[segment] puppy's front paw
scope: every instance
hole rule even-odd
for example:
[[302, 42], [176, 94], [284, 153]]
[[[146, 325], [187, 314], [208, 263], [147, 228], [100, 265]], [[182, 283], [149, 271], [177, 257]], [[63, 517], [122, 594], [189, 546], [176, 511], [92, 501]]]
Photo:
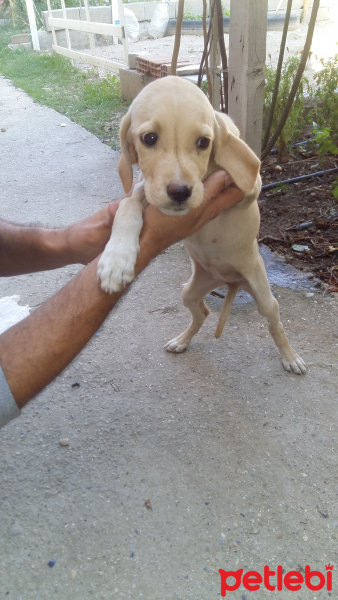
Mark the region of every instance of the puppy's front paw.
[[301, 357], [297, 354], [295, 352], [295, 358], [294, 356], [291, 360], [287, 360], [285, 357], [282, 357], [282, 362], [283, 366], [286, 371], [291, 372], [298, 375], [301, 375], [306, 373], [307, 367], [305, 363]]
[[99, 260], [97, 270], [97, 274], [101, 281], [101, 288], [106, 292], [111, 294], [111, 293], [123, 291], [127, 285], [135, 279], [134, 271], [135, 261], [130, 259], [128, 256], [119, 255], [115, 252], [106, 249]]

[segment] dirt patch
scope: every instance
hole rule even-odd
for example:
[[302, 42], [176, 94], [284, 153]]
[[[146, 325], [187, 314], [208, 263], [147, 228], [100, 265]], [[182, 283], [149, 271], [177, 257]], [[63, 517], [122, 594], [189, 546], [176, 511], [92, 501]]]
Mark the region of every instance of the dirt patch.
[[316, 176], [293, 183], [277, 184], [292, 178], [337, 168], [338, 164], [337, 158], [331, 156], [321, 157], [314, 155], [308, 156], [306, 152], [299, 150], [289, 157], [280, 162], [277, 157], [270, 156], [263, 163], [261, 170], [263, 186], [277, 182], [276, 187], [262, 191], [260, 198], [261, 224], [259, 239], [273, 250], [283, 255], [286, 261], [300, 270], [312, 273], [325, 285], [330, 292], [338, 292], [338, 200], [333, 196], [332, 186], [338, 177], [338, 171]]

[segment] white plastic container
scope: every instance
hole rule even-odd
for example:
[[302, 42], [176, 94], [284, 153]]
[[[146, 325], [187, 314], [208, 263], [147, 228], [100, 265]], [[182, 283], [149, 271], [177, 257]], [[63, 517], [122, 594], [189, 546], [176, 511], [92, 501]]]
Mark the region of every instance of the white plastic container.
[[131, 10], [124, 6], [124, 12], [126, 31], [127, 37], [129, 42], [135, 42], [139, 40], [140, 34], [140, 30], [139, 23], [135, 15]]
[[169, 2], [165, 1], [158, 4], [154, 11], [153, 15], [148, 27], [148, 33], [151, 37], [156, 39], [164, 36], [168, 24], [169, 18]]
[[17, 323], [18, 322], [29, 315], [30, 311], [28, 306], [22, 306], [17, 303], [20, 301], [20, 296], [16, 295], [12, 295], [14, 296], [0, 298], [0, 334]]

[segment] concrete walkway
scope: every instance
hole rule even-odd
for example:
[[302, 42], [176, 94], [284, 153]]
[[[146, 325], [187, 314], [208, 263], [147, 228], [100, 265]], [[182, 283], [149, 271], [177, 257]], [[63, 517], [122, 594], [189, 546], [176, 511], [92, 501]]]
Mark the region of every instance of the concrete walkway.
[[[0, 597], [15, 600], [138, 600], [218, 600], [221, 596], [221, 580], [218, 570], [263, 573], [264, 564], [274, 570], [281, 564], [285, 574], [294, 569], [304, 576], [306, 564], [325, 575], [324, 588], [311, 592], [304, 581], [299, 591], [271, 591], [262, 583], [254, 595], [243, 585], [225, 596], [237, 600], [264, 600], [270, 598], [300, 600], [336, 598], [338, 593], [337, 562], [337, 495], [338, 299], [310, 291], [308, 283], [296, 277], [297, 289], [290, 289], [291, 278], [285, 276], [283, 287], [273, 286], [281, 307], [282, 318], [291, 341], [309, 365], [305, 378], [285, 373], [266, 327], [253, 304], [243, 296], [234, 306], [226, 329], [220, 341], [213, 338], [220, 306], [217, 298], [207, 298], [212, 313], [188, 352], [175, 356], [162, 350], [164, 343], [184, 327], [189, 317], [181, 302], [181, 288], [191, 269], [181, 243], [162, 254], [140, 277], [81, 355], [48, 389], [23, 410], [22, 416], [0, 432]], [[3, 218], [23, 223], [39, 223], [51, 226], [69, 223], [93, 212], [122, 191], [117, 174], [117, 154], [62, 115], [33, 103], [25, 94], [0, 77], [0, 213]], [[62, 270], [0, 280], [0, 297], [19, 293], [22, 303], [35, 308], [68, 281], [79, 268], [73, 266]], [[332, 593], [327, 593], [326, 564], [334, 564]], [[62, 447], [58, 441], [69, 437], [69, 447]], [[270, 576], [270, 588], [277, 585], [276, 576]], [[228, 577], [228, 587], [236, 581]]]

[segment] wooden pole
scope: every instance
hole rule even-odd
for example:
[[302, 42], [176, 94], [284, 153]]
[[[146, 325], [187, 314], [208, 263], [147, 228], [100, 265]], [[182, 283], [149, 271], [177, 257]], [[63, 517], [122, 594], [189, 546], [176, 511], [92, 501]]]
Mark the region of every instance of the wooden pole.
[[39, 39], [37, 29], [35, 16], [34, 11], [34, 7], [33, 0], [26, 0], [26, 4], [27, 12], [29, 23], [30, 28], [32, 45], [33, 49], [39, 51], [40, 49]]
[[212, 105], [215, 110], [219, 111], [221, 106], [221, 82], [220, 77], [221, 73], [220, 64], [220, 51], [218, 33], [217, 11], [215, 6], [215, 2], [210, 1], [210, 19], [212, 22], [212, 34], [210, 52], [210, 67], [211, 75], [212, 97]]
[[[95, 40], [94, 35], [93, 33], [89, 33], [89, 40], [91, 52], [91, 54], [95, 56], [96, 54]], [[89, 5], [89, 0], [84, 0], [84, 5], [85, 11], [86, 21], [90, 22], [91, 20]], [[94, 72], [97, 76], [99, 72], [98, 67], [94, 66]]]
[[233, 119], [240, 130], [242, 137], [259, 157], [261, 150], [264, 91], [265, 80], [264, 71], [266, 55], [267, 18], [268, 0], [230, 0], [229, 59], [229, 114]]
[[306, 20], [308, 12], [309, 6], [309, 0], [304, 0], [302, 12], [301, 19], [302, 22]]

